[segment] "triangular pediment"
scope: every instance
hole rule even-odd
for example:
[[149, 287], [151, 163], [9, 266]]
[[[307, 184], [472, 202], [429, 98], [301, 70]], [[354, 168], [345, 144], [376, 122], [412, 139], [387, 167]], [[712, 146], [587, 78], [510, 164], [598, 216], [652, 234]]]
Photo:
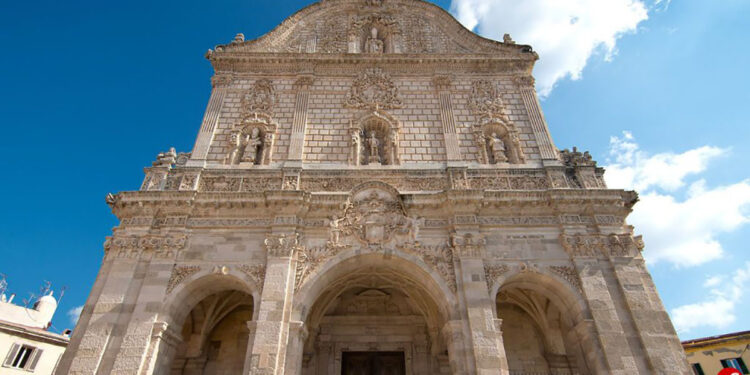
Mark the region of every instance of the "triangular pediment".
[[473, 54], [514, 55], [528, 55], [531, 51], [530, 47], [509, 42], [503, 43], [483, 38], [465, 28], [448, 13], [436, 5], [420, 0], [327, 0], [310, 5], [293, 15], [267, 34], [250, 41], [238, 39], [229, 44], [217, 46], [217, 52], [293, 53], [339, 54], [361, 53], [366, 54]]

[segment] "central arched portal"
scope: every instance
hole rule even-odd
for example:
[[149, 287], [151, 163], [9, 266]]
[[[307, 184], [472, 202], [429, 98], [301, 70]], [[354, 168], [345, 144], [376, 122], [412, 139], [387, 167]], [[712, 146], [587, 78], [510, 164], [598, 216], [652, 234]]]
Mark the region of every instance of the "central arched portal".
[[304, 298], [296, 307], [309, 332], [302, 348], [302, 375], [355, 374], [405, 374], [420, 375], [453, 373], [449, 357], [450, 345], [442, 333], [444, 325], [453, 315], [450, 309], [456, 307], [446, 297], [445, 292], [431, 274], [409, 260], [391, 254], [373, 253], [340, 260], [321, 272], [301, 294]]

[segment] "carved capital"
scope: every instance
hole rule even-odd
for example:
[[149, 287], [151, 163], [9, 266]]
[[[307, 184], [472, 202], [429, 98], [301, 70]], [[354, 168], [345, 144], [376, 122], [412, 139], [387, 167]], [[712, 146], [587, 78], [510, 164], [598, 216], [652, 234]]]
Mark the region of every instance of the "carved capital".
[[278, 257], [291, 257], [298, 250], [302, 249], [299, 239], [299, 233], [293, 233], [291, 234], [277, 234], [268, 236], [264, 241], [267, 253], [269, 256]]
[[313, 85], [315, 80], [313, 76], [309, 76], [305, 75], [300, 77], [295, 81], [294, 86], [295, 88], [300, 89], [306, 90], [310, 88], [309, 87]]
[[486, 239], [481, 235], [476, 235], [469, 233], [461, 235], [454, 233], [450, 237], [450, 242], [457, 256], [462, 257], [484, 257], [486, 250], [485, 252]]
[[447, 75], [438, 75], [433, 78], [432, 82], [434, 87], [439, 91], [449, 91], [451, 88], [453, 78], [451, 76]]
[[231, 84], [233, 80], [233, 76], [230, 74], [215, 74], [211, 79], [212, 87], [217, 88], [222, 88], [227, 87]]
[[518, 76], [514, 77], [514, 83], [521, 88], [532, 89], [533, 89], [535, 84], [535, 78], [529, 75], [527, 76]]

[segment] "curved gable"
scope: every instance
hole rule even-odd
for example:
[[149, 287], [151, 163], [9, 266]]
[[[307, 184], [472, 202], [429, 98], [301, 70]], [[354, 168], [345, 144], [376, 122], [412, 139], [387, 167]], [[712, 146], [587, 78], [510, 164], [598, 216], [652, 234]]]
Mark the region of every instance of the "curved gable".
[[[510, 55], [523, 54], [527, 59], [532, 47], [510, 43], [503, 43], [483, 38], [465, 28], [445, 10], [433, 4], [420, 0], [329, 0], [312, 4], [288, 18], [269, 33], [251, 41], [236, 40], [230, 44], [217, 46], [217, 51], [253, 52], [258, 53], [310, 53], [329, 54], [366, 53], [378, 48], [387, 54], [503, 54]], [[368, 44], [370, 39], [380, 40], [379, 46], [372, 47]]]

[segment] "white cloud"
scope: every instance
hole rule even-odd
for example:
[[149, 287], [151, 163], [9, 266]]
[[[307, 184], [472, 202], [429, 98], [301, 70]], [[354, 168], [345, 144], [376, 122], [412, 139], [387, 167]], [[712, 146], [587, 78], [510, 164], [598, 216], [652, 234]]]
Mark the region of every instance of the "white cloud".
[[[640, 194], [640, 200], [628, 220], [644, 238], [646, 245], [644, 255], [651, 264], [666, 261], [677, 266], [695, 266], [721, 257], [725, 253], [717, 238], [719, 234], [733, 231], [750, 221], [747, 210], [750, 206], [750, 179], [733, 184], [707, 189], [705, 180], [701, 179], [688, 184], [686, 180], [690, 176], [705, 172], [711, 160], [726, 153], [727, 150], [705, 146], [677, 154], [665, 153], [650, 155], [640, 150], [632, 135], [626, 132], [622, 138], [612, 137], [610, 144], [610, 158], [605, 177], [609, 186], [615, 188], [636, 189]], [[675, 194], [685, 189], [684, 199], [679, 199]]]
[[71, 323], [72, 323], [74, 327], [77, 323], [83, 308], [83, 306], [78, 306], [68, 311], [67, 314], [70, 319]]
[[709, 299], [696, 303], [679, 306], [671, 311], [672, 319], [677, 331], [682, 334], [702, 326], [723, 329], [734, 323], [737, 317], [735, 313], [737, 301], [741, 301], [746, 284], [750, 281], [750, 261], [742, 268], [735, 271], [730, 280], [722, 276], [715, 276], [706, 280], [703, 286], [710, 288]]
[[[616, 54], [616, 41], [625, 34], [636, 31], [638, 24], [648, 18], [648, 10], [643, 0], [452, 0], [451, 9], [461, 23], [487, 37], [501, 40], [504, 33], [510, 33], [518, 43], [529, 44], [540, 54], [540, 60], [536, 66], [535, 74], [540, 95], [545, 96], [551, 91], [557, 81], [564, 78], [579, 79], [588, 60], [596, 51], [603, 51], [607, 60]], [[656, 5], [665, 6], [665, 0], [657, 0]]]

